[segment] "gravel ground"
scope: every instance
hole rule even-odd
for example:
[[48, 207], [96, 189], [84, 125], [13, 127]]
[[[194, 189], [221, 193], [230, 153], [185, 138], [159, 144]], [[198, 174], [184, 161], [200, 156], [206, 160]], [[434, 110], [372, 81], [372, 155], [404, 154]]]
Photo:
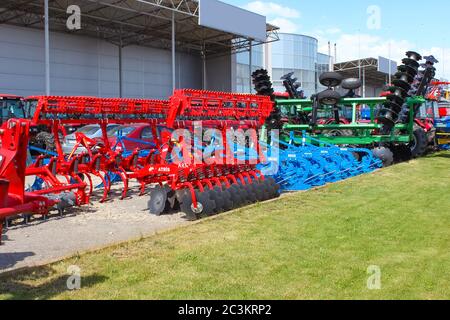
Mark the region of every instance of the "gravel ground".
[[[20, 224], [5, 230], [2, 240], [3, 244], [0, 248], [0, 273], [19, 268], [38, 265], [60, 259], [81, 252], [98, 248], [112, 244], [151, 235], [155, 233], [188, 223], [184, 218], [184, 213], [175, 213], [159, 216], [153, 216], [146, 211], [148, 197], [137, 197], [137, 192], [131, 191], [132, 198], [121, 201], [116, 197], [112, 197], [112, 201], [102, 204], [92, 198], [93, 205], [69, 210], [64, 217], [54, 216], [44, 221], [40, 219], [33, 221], [26, 225]], [[119, 191], [120, 186], [116, 186], [113, 191]]]

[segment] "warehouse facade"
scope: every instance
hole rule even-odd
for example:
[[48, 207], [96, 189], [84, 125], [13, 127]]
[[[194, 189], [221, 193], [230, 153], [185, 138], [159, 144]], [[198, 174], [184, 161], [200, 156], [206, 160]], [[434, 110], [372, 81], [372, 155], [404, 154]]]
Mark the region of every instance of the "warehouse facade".
[[[178, 0], [174, 1], [154, 0], [125, 0], [121, 1], [75, 0], [68, 1], [54, 0], [4, 0], [0, 6], [0, 39], [2, 46], [0, 53], [0, 92], [24, 96], [48, 94], [55, 95], [77, 95], [110, 97], [167, 98], [175, 88], [187, 88], [232, 91], [236, 85], [234, 64], [236, 52], [250, 51], [254, 45], [277, 40], [276, 27], [266, 24], [265, 17], [213, 0]], [[243, 20], [254, 21], [248, 30], [241, 26], [239, 32], [216, 16], [241, 15]], [[80, 29], [68, 29], [70, 19], [77, 14], [73, 6], [80, 9]]]

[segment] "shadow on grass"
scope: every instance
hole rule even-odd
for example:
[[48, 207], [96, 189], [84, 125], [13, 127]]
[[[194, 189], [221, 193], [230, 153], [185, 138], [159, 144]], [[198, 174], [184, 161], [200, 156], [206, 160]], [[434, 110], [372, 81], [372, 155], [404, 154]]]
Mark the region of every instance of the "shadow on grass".
[[33, 256], [36, 254], [33, 252], [14, 252], [12, 253], [0, 253], [0, 271], [8, 269], [16, 266], [16, 264], [24, 260], [29, 257]]
[[[6, 295], [5, 300], [46, 300], [57, 296], [62, 293], [69, 291], [67, 286], [67, 282], [70, 276], [69, 274], [55, 278], [51, 277], [57, 272], [54, 269], [48, 266], [44, 266], [42, 267], [26, 268], [17, 273], [11, 274], [0, 275], [0, 295]], [[88, 288], [105, 281], [109, 278], [105, 276], [97, 275], [93, 275], [85, 276], [81, 276], [81, 288]], [[41, 284], [31, 285], [27, 283], [39, 281], [41, 279], [50, 279]]]
[[443, 158], [450, 159], [450, 152], [447, 152], [443, 151], [445, 152], [440, 152], [432, 154], [427, 156], [429, 158]]

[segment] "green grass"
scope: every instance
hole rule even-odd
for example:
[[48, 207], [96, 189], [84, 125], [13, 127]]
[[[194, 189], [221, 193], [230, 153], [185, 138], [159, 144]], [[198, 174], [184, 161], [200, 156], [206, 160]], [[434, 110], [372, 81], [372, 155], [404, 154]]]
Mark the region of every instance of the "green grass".
[[[161, 299], [450, 299], [450, 153], [440, 153], [408, 163], [402, 164], [313, 191], [289, 195], [282, 200], [258, 205], [149, 238], [73, 258], [43, 267], [27, 270], [0, 278], [0, 299], [130, 299], [134, 298]], [[67, 268], [70, 264], [80, 266], [82, 273], [82, 289], [78, 291], [66, 291]], [[371, 264], [381, 267], [382, 290], [368, 290], [366, 284], [368, 276], [367, 269]]]

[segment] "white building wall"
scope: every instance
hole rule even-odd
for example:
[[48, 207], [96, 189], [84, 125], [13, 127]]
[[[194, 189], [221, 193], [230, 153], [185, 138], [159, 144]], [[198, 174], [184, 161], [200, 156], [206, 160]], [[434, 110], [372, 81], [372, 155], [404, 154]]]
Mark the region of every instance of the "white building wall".
[[[51, 47], [50, 57], [51, 65], [51, 95], [78, 95], [112, 97], [119, 97], [119, 48], [113, 44], [93, 38], [57, 33], [51, 33], [50, 43]], [[24, 96], [35, 95], [45, 94], [44, 31], [5, 25], [0, 25], [0, 92]], [[122, 48], [123, 76], [123, 97], [154, 98], [166, 98], [172, 93], [171, 66], [171, 55], [170, 51], [134, 46]], [[201, 73], [202, 64], [199, 57], [177, 52], [177, 88], [201, 88], [202, 84]]]

